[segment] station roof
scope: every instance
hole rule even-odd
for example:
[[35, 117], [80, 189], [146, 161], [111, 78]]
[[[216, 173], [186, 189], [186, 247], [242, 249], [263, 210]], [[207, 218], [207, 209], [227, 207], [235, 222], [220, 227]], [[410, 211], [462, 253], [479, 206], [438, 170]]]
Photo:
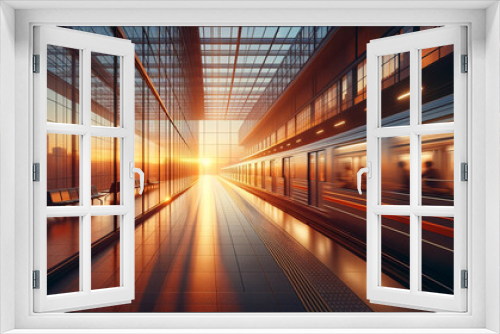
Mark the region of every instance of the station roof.
[[302, 27], [291, 27], [287, 26], [275, 27], [212, 27], [199, 27], [201, 46], [203, 73], [204, 99], [205, 119], [232, 120], [244, 120], [262, 95], [294, 42]]

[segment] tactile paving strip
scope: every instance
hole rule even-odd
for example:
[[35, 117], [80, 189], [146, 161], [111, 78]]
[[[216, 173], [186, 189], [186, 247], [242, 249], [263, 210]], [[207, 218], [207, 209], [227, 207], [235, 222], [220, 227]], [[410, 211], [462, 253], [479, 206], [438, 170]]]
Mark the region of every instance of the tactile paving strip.
[[238, 219], [247, 221], [254, 229], [290, 280], [290, 282], [304, 304], [305, 308], [309, 311], [354, 312], [371, 312], [370, 308], [319, 260], [291, 236], [271, 222], [264, 213], [245, 199], [228, 184], [221, 180], [221, 184], [228, 192], [242, 213], [238, 214]]

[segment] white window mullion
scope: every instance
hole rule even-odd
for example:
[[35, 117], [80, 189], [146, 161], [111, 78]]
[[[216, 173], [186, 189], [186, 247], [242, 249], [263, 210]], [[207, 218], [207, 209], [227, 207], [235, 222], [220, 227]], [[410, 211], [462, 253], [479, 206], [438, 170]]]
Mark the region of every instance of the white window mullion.
[[377, 112], [367, 113], [367, 162], [371, 164], [371, 178], [367, 179], [367, 259], [367, 297], [371, 298], [379, 285], [381, 281], [381, 262], [379, 254], [381, 254], [381, 238], [372, 238], [368, 240], [369, 236], [380, 236], [380, 217], [375, 211], [375, 207], [379, 207], [381, 203], [380, 174], [380, 154], [379, 145], [380, 139], [374, 134], [379, 126], [379, 116], [381, 103], [379, 93], [380, 86], [379, 75], [381, 65], [381, 61], [379, 57], [367, 57], [367, 79], [370, 86], [375, 88], [367, 90], [367, 99], [373, 103]]
[[91, 135], [90, 131], [91, 121], [91, 108], [92, 104], [91, 97], [91, 52], [88, 48], [83, 50], [83, 56], [82, 61], [83, 65], [82, 78], [83, 78], [82, 91], [83, 98], [81, 110], [82, 110], [82, 124], [88, 130], [83, 136], [83, 147], [82, 152], [83, 168], [83, 178], [81, 182], [81, 187], [83, 190], [82, 204], [86, 211], [85, 217], [83, 215], [82, 242], [80, 246], [82, 257], [82, 263], [83, 270], [81, 273], [83, 284], [83, 292], [90, 294], [91, 290], [91, 217], [90, 212], [91, 204]]
[[[420, 90], [421, 85], [420, 78], [420, 64], [419, 50], [414, 48], [410, 50], [410, 126], [413, 130], [410, 134], [410, 207], [414, 207], [418, 205], [419, 197], [418, 187], [420, 175], [419, 160], [420, 153], [418, 149], [419, 136], [413, 131], [419, 122], [420, 100]], [[419, 218], [411, 211], [410, 218], [410, 290], [412, 294], [418, 292], [418, 283], [421, 271], [418, 263], [420, 263], [420, 247]]]

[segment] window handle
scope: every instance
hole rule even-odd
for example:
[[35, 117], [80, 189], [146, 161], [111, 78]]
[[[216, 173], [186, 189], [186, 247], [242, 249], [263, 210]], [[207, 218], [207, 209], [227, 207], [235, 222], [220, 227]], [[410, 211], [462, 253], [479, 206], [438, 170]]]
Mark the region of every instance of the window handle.
[[131, 179], [135, 179], [135, 173], [138, 173], [140, 177], [140, 190], [139, 194], [143, 195], [144, 185], [144, 173], [140, 168], [136, 168], [133, 161], [129, 164], [130, 177]]
[[367, 178], [371, 178], [371, 162], [368, 162], [368, 166], [360, 169], [357, 173], [357, 187], [359, 194], [362, 194], [361, 185], [361, 177], [363, 173], [367, 173]]

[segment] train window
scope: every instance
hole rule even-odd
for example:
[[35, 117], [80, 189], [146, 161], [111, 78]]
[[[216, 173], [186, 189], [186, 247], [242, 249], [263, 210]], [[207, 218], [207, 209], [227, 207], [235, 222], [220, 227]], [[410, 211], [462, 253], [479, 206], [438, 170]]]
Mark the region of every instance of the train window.
[[[34, 312], [68, 311], [78, 309], [96, 308], [103, 305], [129, 303], [134, 297], [134, 264], [134, 195], [134, 45], [128, 40], [100, 36], [95, 34], [51, 27], [36, 27], [35, 32], [36, 45], [34, 52], [41, 55], [40, 72], [47, 75], [35, 77], [35, 139], [37, 143], [34, 153], [34, 161], [40, 161], [40, 181], [34, 184], [35, 201], [34, 269], [39, 271], [39, 289], [34, 290]], [[118, 240], [113, 259], [102, 260], [91, 255], [94, 247], [102, 247], [110, 240]], [[62, 266], [77, 268], [75, 283], [67, 286], [57, 281], [57, 269]], [[54, 101], [60, 101], [56, 94], [68, 95], [64, 108], [54, 105]], [[94, 101], [88, 108], [79, 109], [82, 101]], [[56, 229], [67, 233], [46, 233], [51, 229]], [[82, 82], [88, 82], [88, 89], [80, 89]], [[92, 279], [105, 273], [106, 279]], [[99, 281], [106, 284], [98, 286], [94, 283]]]
[[[454, 91], [454, 75], [453, 71], [454, 65], [454, 45], [445, 46], [422, 49], [421, 54], [422, 87], [421, 96], [422, 102], [421, 123], [425, 124], [432, 123], [453, 122], [454, 118]], [[433, 94], [438, 89], [440, 90], [440, 94]]]
[[[371, 302], [410, 307], [425, 310], [458, 311], [467, 311], [467, 290], [461, 288], [462, 271], [467, 269], [467, 183], [461, 181], [461, 162], [467, 162], [466, 132], [466, 74], [461, 72], [460, 54], [466, 54], [465, 27], [446, 27], [381, 39], [369, 43], [367, 50], [368, 89], [367, 120], [367, 161], [371, 174], [367, 180], [367, 295]], [[392, 271], [395, 264], [400, 268], [394, 282], [382, 281], [381, 273]]]
[[326, 180], [326, 160], [325, 151], [320, 151], [318, 154], [318, 178], [320, 182], [325, 182]]
[[309, 156], [309, 167], [308, 165], [309, 173], [309, 180], [314, 181], [312, 180], [316, 180], [316, 154], [314, 153], [310, 153]]

